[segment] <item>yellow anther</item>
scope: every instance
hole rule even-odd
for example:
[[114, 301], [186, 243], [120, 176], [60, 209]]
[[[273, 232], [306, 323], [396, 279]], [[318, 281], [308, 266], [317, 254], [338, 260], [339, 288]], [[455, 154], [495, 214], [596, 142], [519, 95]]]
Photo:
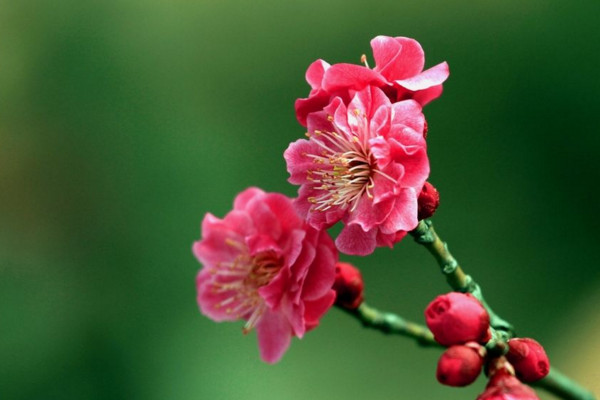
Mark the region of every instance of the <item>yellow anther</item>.
[[360, 59], [362, 64], [363, 64], [368, 68], [370, 68], [367, 61], [367, 56], [364, 54], [362, 54]]

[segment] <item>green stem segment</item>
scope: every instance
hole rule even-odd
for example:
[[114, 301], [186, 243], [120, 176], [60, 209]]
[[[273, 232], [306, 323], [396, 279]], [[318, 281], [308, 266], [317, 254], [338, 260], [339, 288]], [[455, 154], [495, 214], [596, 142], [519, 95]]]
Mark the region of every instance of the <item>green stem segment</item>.
[[340, 308], [356, 318], [366, 327], [375, 329], [387, 334], [397, 334], [414, 339], [419, 345], [427, 347], [436, 347], [441, 348], [443, 347], [434, 340], [434, 337], [427, 327], [407, 320], [393, 313], [380, 311], [370, 306], [363, 302], [357, 309], [351, 310], [340, 307]]
[[[464, 272], [450, 252], [446, 243], [441, 240], [433, 228], [431, 221], [424, 220], [419, 222], [417, 228], [410, 233], [419, 244], [423, 245], [434, 257], [437, 261], [450, 286], [453, 290], [465, 293], [470, 293], [482, 303], [490, 315], [490, 324], [493, 329], [494, 336], [493, 343], [489, 343], [488, 350], [495, 348], [506, 351], [502, 344], [515, 335], [513, 326], [493, 312], [483, 297], [480, 287], [471, 277]], [[543, 389], [565, 400], [595, 400], [594, 395], [589, 391], [561, 373], [553, 367], [547, 376], [533, 385]]]
[[441, 240], [433, 228], [431, 221], [427, 220], [422, 220], [411, 234], [419, 244], [423, 245], [434, 257], [437, 261], [451, 288], [456, 291], [466, 293], [470, 293], [482, 303], [490, 316], [490, 326], [496, 330], [506, 332], [508, 337], [514, 336], [514, 329], [512, 325], [497, 315], [490, 307], [485, 300], [480, 287], [470, 276], [465, 273], [450, 252], [446, 243]]
[[530, 384], [543, 389], [565, 400], [595, 400], [594, 395], [589, 391], [570, 379], [559, 371], [551, 367], [550, 373], [540, 381]]

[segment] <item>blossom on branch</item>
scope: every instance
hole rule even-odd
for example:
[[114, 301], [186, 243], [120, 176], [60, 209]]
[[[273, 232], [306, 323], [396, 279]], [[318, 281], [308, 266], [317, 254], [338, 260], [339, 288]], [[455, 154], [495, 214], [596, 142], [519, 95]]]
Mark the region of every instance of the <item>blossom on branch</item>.
[[339, 257], [333, 242], [328, 233], [311, 228], [297, 214], [290, 199], [279, 193], [266, 193], [257, 188], [249, 188], [238, 195], [234, 202], [234, 208], [222, 220], [208, 213], [202, 223], [202, 239], [194, 243], [193, 252], [203, 266], [197, 277], [196, 283], [198, 304], [203, 314], [216, 321], [245, 320], [244, 334], [256, 327], [261, 357], [266, 362], [273, 363], [278, 361], [289, 346], [292, 336], [302, 337], [307, 331], [317, 326], [321, 317], [334, 303], [335, 293], [332, 289], [335, 277], [335, 265]]
[[312, 63], [307, 70], [306, 79], [311, 87], [309, 97], [296, 100], [295, 106], [297, 119], [303, 126], [307, 126], [307, 117], [311, 112], [320, 111], [335, 97], [339, 97], [347, 104], [357, 91], [361, 90], [370, 85], [382, 88], [391, 101], [395, 102], [412, 98], [423, 106], [440, 96], [442, 92], [442, 85], [449, 75], [449, 70], [446, 62], [441, 63], [423, 72], [425, 59], [422, 47], [416, 40], [404, 37], [377, 36], [371, 42], [375, 64], [373, 69], [369, 68], [364, 55], [363, 60], [365, 66], [343, 63], [331, 65], [320, 59]]
[[308, 139], [300, 139], [290, 145], [284, 154], [290, 175], [289, 182], [300, 185], [299, 196], [295, 203], [301, 215], [307, 218], [311, 226], [325, 230], [341, 220], [345, 226], [335, 241], [339, 250], [347, 254], [364, 255], [371, 254], [378, 245], [391, 247], [418, 224], [418, 196], [429, 174], [429, 162], [426, 151], [426, 143], [423, 136], [425, 121], [420, 105], [414, 99], [392, 103], [381, 89], [370, 86], [356, 93], [348, 106], [337, 96], [323, 111], [311, 113], [308, 117]]

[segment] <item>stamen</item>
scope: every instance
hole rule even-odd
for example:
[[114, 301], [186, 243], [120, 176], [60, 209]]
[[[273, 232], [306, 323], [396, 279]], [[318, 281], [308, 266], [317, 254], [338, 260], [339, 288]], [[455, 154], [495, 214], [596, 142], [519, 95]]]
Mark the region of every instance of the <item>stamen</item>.
[[360, 59], [363, 64], [368, 68], [370, 68], [367, 61], [367, 56], [364, 54], [362, 54]]
[[[313, 205], [309, 210], [323, 212], [335, 207], [345, 209], [350, 208], [350, 213], [357, 209], [361, 196], [365, 195], [372, 200], [374, 187], [373, 174], [377, 173], [394, 182], [393, 178], [377, 169], [374, 158], [368, 146], [370, 135], [367, 118], [358, 108], [351, 111], [360, 120], [356, 131], [351, 134], [335, 129], [333, 131], [314, 131], [315, 135], [311, 136], [310, 140], [317, 144], [322, 150], [319, 154], [306, 155], [313, 159], [314, 167], [307, 174], [307, 180], [312, 182], [312, 188], [319, 191], [320, 195], [311, 196], [306, 200]], [[328, 115], [328, 120], [332, 121], [333, 117]], [[315, 137], [319, 132], [319, 139]]]

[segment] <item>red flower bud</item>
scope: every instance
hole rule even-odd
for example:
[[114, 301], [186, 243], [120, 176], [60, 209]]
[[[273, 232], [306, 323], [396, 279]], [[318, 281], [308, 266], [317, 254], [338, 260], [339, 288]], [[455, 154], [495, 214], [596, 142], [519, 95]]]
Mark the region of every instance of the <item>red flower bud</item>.
[[436, 375], [439, 382], [446, 385], [459, 387], [468, 385], [475, 381], [479, 375], [481, 371], [483, 363], [483, 357], [485, 353], [485, 348], [473, 342], [471, 345], [458, 345], [450, 347], [443, 353], [439, 360]]
[[500, 370], [492, 376], [484, 392], [477, 397], [477, 400], [539, 400], [534, 390], [523, 384], [514, 376], [509, 373], [505, 370]]
[[355, 309], [363, 302], [363, 293], [364, 285], [361, 273], [356, 267], [348, 263], [338, 262], [335, 269], [335, 280], [333, 288], [337, 293], [336, 304], [347, 309]]
[[480, 343], [485, 343], [490, 340], [489, 321], [489, 316], [486, 310], [476, 298], [469, 294], [454, 292], [439, 296], [430, 303], [425, 311], [426, 321], [427, 325], [432, 332], [437, 342], [445, 346], [449, 346], [474, 341]]
[[431, 184], [426, 181], [418, 197], [418, 219], [421, 220], [429, 218], [434, 214], [440, 202], [440, 197], [439, 193], [435, 187]]
[[508, 341], [509, 347], [509, 351], [506, 355], [507, 360], [512, 364], [515, 370], [517, 377], [524, 382], [534, 382], [546, 376], [549, 372], [550, 367], [549, 360], [543, 348], [538, 342], [533, 339], [527, 338], [516, 338]]

